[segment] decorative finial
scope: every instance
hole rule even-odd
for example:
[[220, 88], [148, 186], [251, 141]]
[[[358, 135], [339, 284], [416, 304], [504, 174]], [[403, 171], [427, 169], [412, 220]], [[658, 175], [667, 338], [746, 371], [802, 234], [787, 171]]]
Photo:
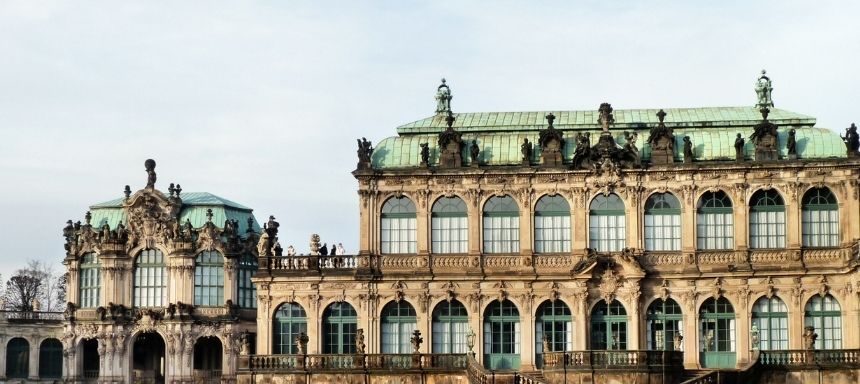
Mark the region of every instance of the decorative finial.
[[248, 217], [247, 220], [247, 226], [246, 233], [249, 233], [254, 232], [253, 229], [253, 224], [254, 220], [253, 217]]
[[176, 195], [177, 199], [179, 197], [182, 190], [181, 185], [179, 184], [177, 184], [175, 190]]
[[756, 91], [758, 101], [756, 105], [758, 108], [765, 107], [773, 107], [774, 105], [772, 99], [772, 89], [773, 91], [772, 83], [768, 76], [766, 76], [766, 71], [763, 69], [761, 72], [761, 76], [758, 78], [755, 89]]
[[90, 210], [85, 213], [85, 221], [87, 225], [90, 225], [92, 217]]
[[146, 188], [150, 189], [154, 188], [156, 180], [156, 175], [155, 171], [156, 163], [153, 159], [147, 159], [145, 162], [145, 169], [148, 175], [148, 179], [147, 181]]
[[169, 196], [172, 197], [174, 196], [175, 191], [175, 187], [174, 183], [170, 183], [168, 188]]
[[450, 111], [449, 111], [448, 115], [446, 118], [446, 122], [449, 129], [451, 129], [453, 124], [454, 123], [456, 119]]
[[764, 121], [767, 121], [770, 110], [770, 109], [765, 106], [764, 106], [760, 108], [760, 112]]
[[663, 109], [660, 109], [657, 113], [656, 115], [658, 118], [660, 124], [662, 124], [664, 123], [664, 119], [667, 114]]
[[549, 128], [553, 128], [553, 123], [556, 117], [553, 113], [550, 112], [550, 113], [545, 116], [546, 119], [548, 123]]
[[206, 212], [207, 221], [210, 223], [212, 222], [213, 214], [213, 212], [211, 208], [208, 208]]
[[125, 185], [124, 192], [125, 199], [129, 199], [131, 194], [131, 190], [129, 185]]
[[452, 96], [450, 89], [446, 84], [446, 80], [442, 77], [441, 84], [437, 88], [437, 92], [435, 98], [437, 102], [436, 113], [437, 115], [446, 113], [451, 114], [451, 107], [450, 103]]

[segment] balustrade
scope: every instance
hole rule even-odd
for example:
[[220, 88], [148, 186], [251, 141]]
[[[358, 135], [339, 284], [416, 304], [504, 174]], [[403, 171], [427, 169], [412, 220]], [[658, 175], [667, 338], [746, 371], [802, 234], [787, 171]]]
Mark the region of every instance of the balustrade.
[[841, 350], [776, 350], [760, 351], [759, 362], [765, 367], [799, 367], [812, 365], [819, 366], [857, 366], [860, 362], [860, 349], [843, 349]]
[[677, 351], [646, 351], [642, 350], [622, 351], [579, 351], [546, 353], [544, 359], [544, 370], [577, 369], [644, 369], [658, 367], [683, 367], [683, 352]]
[[268, 262], [271, 270], [321, 270], [344, 269], [354, 269], [357, 265], [357, 256], [353, 255], [334, 255], [330, 256], [314, 255], [296, 255], [293, 256], [269, 257]]
[[383, 354], [349, 355], [318, 354], [306, 355], [288, 355], [257, 355], [249, 356], [247, 368], [243, 367], [240, 369], [258, 372], [298, 372], [307, 370], [316, 371], [384, 370], [391, 371], [421, 370], [450, 371], [462, 371], [467, 367], [466, 356], [462, 354]]

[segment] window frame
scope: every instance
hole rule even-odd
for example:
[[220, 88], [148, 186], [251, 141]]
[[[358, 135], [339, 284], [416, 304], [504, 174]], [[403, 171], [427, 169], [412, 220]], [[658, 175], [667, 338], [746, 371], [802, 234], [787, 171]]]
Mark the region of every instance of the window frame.
[[392, 196], [385, 200], [380, 211], [380, 251], [384, 254], [413, 254], [417, 253], [417, 210], [413, 201], [405, 195], [399, 196]]
[[571, 251], [571, 212], [570, 205], [566, 199], [560, 194], [553, 195], [544, 195], [536, 202], [534, 211], [533, 232], [533, 244], [535, 253], [566, 253]]
[[484, 203], [482, 211], [482, 252], [489, 254], [507, 254], [520, 252], [520, 240], [519, 236], [520, 224], [519, 220], [520, 216], [519, 206], [514, 198], [509, 195], [492, 196]]
[[[697, 243], [696, 241], [697, 250], [731, 250], [735, 248], [734, 229], [734, 209], [732, 200], [728, 194], [721, 190], [714, 192], [708, 191], [702, 194], [697, 205], [696, 230]], [[718, 236], [709, 236], [709, 231], [718, 234]], [[708, 242], [713, 242], [714, 245], [708, 245]]]
[[[680, 200], [673, 194], [669, 192], [661, 193], [657, 192], [650, 195], [645, 203], [643, 211], [643, 230], [644, 234], [643, 238], [646, 251], [681, 251], [681, 214], [682, 208]], [[672, 236], [664, 236], [667, 232]], [[670, 207], [674, 204], [677, 207]]]
[[194, 273], [194, 283], [193, 302], [195, 306], [204, 307], [214, 307], [223, 306], [225, 302], [224, 299], [224, 256], [216, 250], [205, 250], [198, 253], [195, 258]]
[[[133, 287], [133, 307], [145, 308], [164, 307], [167, 294], [168, 278], [164, 253], [160, 250], [156, 248], [147, 248], [140, 251], [135, 258], [132, 281]], [[145, 285], [140, 284], [141, 279], [161, 281], [160, 285], [156, 282]], [[160, 261], [148, 261], [152, 258], [160, 259]], [[143, 257], [147, 258], [144, 262], [140, 262]]]
[[[617, 252], [623, 250], [626, 246], [626, 207], [624, 202], [616, 193], [611, 193], [607, 195], [597, 194], [591, 201], [589, 205], [589, 247], [599, 252]], [[605, 221], [597, 219], [605, 217], [613, 218]]]
[[431, 209], [431, 247], [432, 253], [447, 254], [463, 254], [468, 253], [469, 222], [468, 217], [468, 208], [464, 200], [457, 196], [449, 197], [443, 196], [435, 201]]
[[100, 296], [100, 282], [101, 284], [100, 273], [101, 269], [100, 258], [95, 252], [86, 252], [81, 257], [81, 261], [79, 265], [79, 293], [78, 302], [79, 308], [96, 308], [101, 305]]

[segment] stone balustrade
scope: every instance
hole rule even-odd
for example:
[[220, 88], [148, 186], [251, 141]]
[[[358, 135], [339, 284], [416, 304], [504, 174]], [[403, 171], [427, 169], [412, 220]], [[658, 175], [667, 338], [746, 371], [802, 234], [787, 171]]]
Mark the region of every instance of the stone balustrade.
[[780, 350], [760, 351], [759, 360], [763, 367], [798, 368], [804, 368], [810, 366], [825, 366], [834, 367], [847, 366], [856, 367], [860, 366], [860, 349], [842, 349], [838, 350]]
[[292, 354], [284, 354], [282, 355], [252, 355], [245, 359], [240, 359], [240, 371], [287, 373], [309, 371], [318, 372], [379, 370], [390, 371], [447, 371], [456, 372], [465, 371], [467, 364], [466, 355], [462, 354], [367, 354], [361, 355], [321, 354], [298, 355]]
[[552, 370], [601, 369], [629, 369], [636, 370], [654, 368], [659, 369], [663, 367], [683, 369], [683, 351], [661, 351], [641, 350], [611, 351], [601, 350], [599, 351], [578, 351], [545, 353], [543, 369], [548, 371]]
[[59, 322], [64, 320], [63, 312], [33, 311], [0, 311], [0, 319], [4, 319], [10, 322]]

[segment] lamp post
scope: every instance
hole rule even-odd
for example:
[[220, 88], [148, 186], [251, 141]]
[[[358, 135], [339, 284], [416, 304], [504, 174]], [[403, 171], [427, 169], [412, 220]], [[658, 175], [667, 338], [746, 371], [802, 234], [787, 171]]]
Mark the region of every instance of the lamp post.
[[469, 353], [474, 359], [475, 355], [473, 348], [474, 348], [476, 335], [472, 329], [470, 327], [469, 332], [466, 336], [466, 338], [467, 346], [469, 350]]

